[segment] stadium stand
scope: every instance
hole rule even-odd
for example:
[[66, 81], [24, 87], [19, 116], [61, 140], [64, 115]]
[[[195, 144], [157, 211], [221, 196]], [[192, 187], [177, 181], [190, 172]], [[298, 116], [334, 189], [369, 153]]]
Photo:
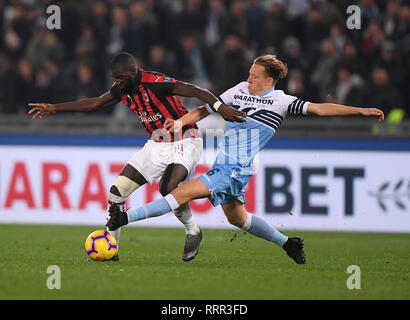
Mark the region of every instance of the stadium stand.
[[[121, 51], [128, 51], [138, 57], [139, 63], [144, 69], [159, 71], [181, 80], [195, 83], [219, 94], [236, 83], [245, 80], [253, 58], [264, 53], [274, 53], [287, 63], [290, 74], [276, 86], [288, 93], [313, 102], [331, 102], [366, 107], [379, 107], [385, 112], [387, 121], [379, 126], [370, 120], [359, 118], [341, 122], [337, 118], [325, 120], [312, 117], [308, 119], [289, 118], [280, 136], [320, 136], [324, 133], [329, 136], [358, 137], [384, 136], [405, 137], [410, 136], [410, 37], [410, 1], [390, 0], [333, 1], [329, 0], [230, 0], [155, 0], [93, 0], [71, 1], [31, 0], [0, 0], [0, 133], [78, 133], [143, 134], [143, 129], [135, 120], [126, 116], [127, 110], [122, 105], [85, 117], [73, 114], [44, 119], [47, 124], [32, 121], [27, 114], [27, 102], [48, 102], [53, 103], [76, 100], [108, 91], [112, 84], [108, 66], [112, 56]], [[46, 26], [46, 7], [56, 3], [61, 9], [61, 30], [49, 30]], [[346, 26], [346, 8], [353, 3], [361, 7], [361, 29], [349, 30]], [[201, 102], [185, 100], [186, 107], [193, 108]]]

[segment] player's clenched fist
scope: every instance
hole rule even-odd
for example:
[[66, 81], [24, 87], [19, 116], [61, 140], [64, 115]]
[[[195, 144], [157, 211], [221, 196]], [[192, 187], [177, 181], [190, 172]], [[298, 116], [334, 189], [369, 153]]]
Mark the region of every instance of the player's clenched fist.
[[180, 131], [182, 127], [182, 122], [177, 120], [173, 120], [173, 119], [168, 118], [165, 120], [164, 127], [164, 128], [170, 132], [171, 133], [175, 132], [176, 133]]
[[41, 118], [43, 118], [43, 116], [56, 113], [56, 108], [55, 106], [51, 104], [41, 103], [29, 103], [28, 106], [31, 107], [32, 107], [28, 112], [28, 114], [34, 114], [32, 117], [32, 119], [34, 119], [38, 117]]

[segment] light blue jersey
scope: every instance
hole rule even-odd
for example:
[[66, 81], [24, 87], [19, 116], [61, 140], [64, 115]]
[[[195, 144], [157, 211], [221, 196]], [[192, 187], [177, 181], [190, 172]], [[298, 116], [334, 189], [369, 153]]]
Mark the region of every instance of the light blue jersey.
[[[307, 114], [307, 107], [309, 103], [293, 96], [287, 95], [281, 90], [272, 89], [258, 96], [250, 95], [247, 82], [242, 82], [223, 93], [219, 98], [222, 103], [233, 107], [247, 114], [246, 122], [227, 122], [225, 133], [218, 147], [219, 151], [215, 162], [209, 172], [199, 176], [211, 192], [209, 199], [214, 206], [238, 200], [245, 204], [245, 195], [244, 188], [254, 173], [253, 162], [256, 155], [272, 137], [288, 114]], [[206, 109], [211, 113], [217, 112], [208, 104]]]
[[[242, 82], [223, 93], [220, 97], [221, 102], [244, 112], [247, 114], [246, 122], [227, 122], [225, 133], [218, 147], [219, 150], [216, 161], [219, 164], [235, 164], [240, 165], [243, 169], [243, 173], [254, 174], [252, 169], [254, 157], [266, 144], [272, 137], [279, 128], [287, 114], [307, 114], [307, 108], [308, 102], [299, 99], [293, 96], [287, 95], [281, 90], [272, 89], [257, 96], [249, 94], [247, 82]], [[216, 112], [207, 104], [207, 108], [210, 113]]]

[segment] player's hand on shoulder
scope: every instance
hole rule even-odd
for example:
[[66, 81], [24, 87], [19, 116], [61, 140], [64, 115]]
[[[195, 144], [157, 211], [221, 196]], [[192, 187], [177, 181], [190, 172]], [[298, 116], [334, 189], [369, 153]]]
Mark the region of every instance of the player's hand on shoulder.
[[29, 103], [28, 106], [32, 108], [28, 111], [28, 114], [33, 114], [32, 119], [39, 117], [40, 119], [44, 117], [45, 115], [52, 114], [56, 113], [56, 108], [53, 104], [41, 103]]
[[243, 112], [236, 109], [232, 107], [221, 104], [219, 108], [218, 109], [218, 113], [222, 116], [225, 121], [238, 122], [245, 122], [247, 121], [243, 118], [246, 117], [246, 113]]
[[384, 115], [383, 111], [380, 110], [376, 108], [362, 108], [362, 115], [365, 116], [375, 116], [377, 120], [378, 121], [380, 122], [384, 120]]
[[182, 126], [182, 125], [181, 121], [177, 120], [169, 119], [171, 118], [166, 118], [164, 125], [164, 128], [170, 132], [172, 133], [174, 132], [178, 132], [181, 130]]

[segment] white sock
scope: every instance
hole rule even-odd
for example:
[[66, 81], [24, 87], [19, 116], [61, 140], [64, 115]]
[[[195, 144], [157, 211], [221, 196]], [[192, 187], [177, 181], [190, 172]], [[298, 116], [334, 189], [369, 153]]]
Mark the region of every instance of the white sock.
[[117, 251], [118, 253], [119, 243], [120, 237], [121, 227], [113, 231], [108, 230], [108, 231], [115, 239], [117, 243]]
[[199, 234], [200, 230], [193, 217], [189, 206], [187, 202], [186, 204], [181, 205], [178, 209], [174, 209], [174, 213], [177, 218], [183, 223], [185, 229], [185, 233], [188, 234], [195, 235]]
[[126, 198], [119, 196], [116, 195], [110, 192], [109, 194], [109, 198], [108, 200], [113, 203], [121, 204], [125, 204], [127, 198]]
[[252, 220], [252, 218], [251, 214], [247, 212], [247, 214], [246, 219], [244, 225], [240, 228], [246, 231], [248, 231], [250, 228]]
[[170, 208], [172, 209], [170, 210], [174, 210], [176, 209], [180, 206], [178, 202], [175, 198], [170, 192], [169, 194], [167, 194], [164, 198], [167, 202], [168, 203]]

